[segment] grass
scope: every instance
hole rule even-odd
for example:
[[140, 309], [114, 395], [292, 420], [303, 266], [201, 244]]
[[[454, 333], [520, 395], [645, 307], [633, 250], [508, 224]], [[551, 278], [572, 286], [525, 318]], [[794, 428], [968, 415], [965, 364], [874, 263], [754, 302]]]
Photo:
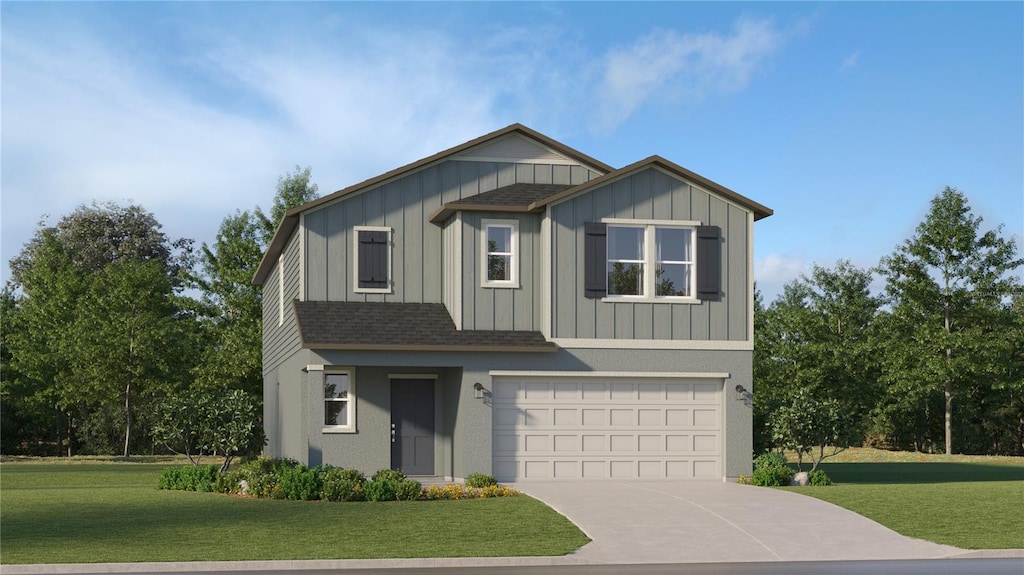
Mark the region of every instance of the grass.
[[952, 456], [861, 449], [841, 454], [835, 463], [824, 463], [820, 466], [837, 484], [826, 487], [799, 487], [786, 489], [824, 500], [858, 513], [907, 536], [967, 549], [1024, 549], [1024, 458], [952, 455]]
[[163, 464], [80, 463], [73, 465], [26, 463], [3, 463], [0, 470], [0, 564], [321, 559], [564, 555], [590, 541], [573, 524], [541, 503], [526, 496], [475, 500], [371, 503], [340, 503], [261, 500], [206, 493], [162, 491], [155, 489]]

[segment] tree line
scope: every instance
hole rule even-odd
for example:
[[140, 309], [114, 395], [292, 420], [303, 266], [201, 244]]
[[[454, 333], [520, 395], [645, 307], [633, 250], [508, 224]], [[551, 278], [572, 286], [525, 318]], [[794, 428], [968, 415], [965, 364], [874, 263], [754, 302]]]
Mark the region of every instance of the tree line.
[[[280, 177], [269, 214], [258, 207], [225, 216], [212, 245], [167, 238], [154, 216], [137, 205], [96, 204], [80, 207], [50, 227], [43, 223], [11, 264], [12, 277], [0, 296], [0, 449], [3, 454], [136, 454], [178, 450], [192, 457], [204, 450], [224, 455], [260, 447], [245, 444], [262, 404], [261, 293], [250, 279], [286, 210], [317, 197], [308, 167]], [[810, 274], [792, 281], [769, 306], [755, 293], [754, 410], [755, 452], [792, 448], [816, 462], [850, 444], [909, 450], [1024, 455], [1024, 287], [1017, 271], [1024, 263], [1000, 227], [985, 232], [962, 192], [948, 188], [933, 199], [930, 210], [913, 235], [872, 269], [860, 269], [841, 259], [833, 268], [814, 266]], [[877, 296], [870, 289], [877, 274], [886, 284]]]
[[[1001, 237], [1002, 227], [984, 231], [963, 193], [948, 187], [931, 201], [930, 209], [913, 234], [873, 269], [860, 269], [841, 259], [833, 268], [814, 266], [811, 273], [786, 285], [781, 295], [766, 308], [758, 292], [755, 303], [754, 400], [755, 450], [790, 449], [810, 458], [813, 464], [843, 448], [854, 445], [929, 452], [1024, 455], [1024, 290], [1018, 270], [1024, 264], [1011, 240]], [[884, 282], [884, 292], [874, 296], [870, 288], [877, 274]]]
[[[207, 420], [210, 406], [172, 400], [183, 398], [232, 398], [218, 403], [217, 417], [238, 428], [251, 429], [262, 412], [261, 293], [251, 280], [279, 221], [288, 209], [317, 197], [317, 186], [310, 183], [310, 168], [296, 170], [281, 177], [268, 214], [259, 207], [225, 216], [213, 243], [196, 246], [192, 239], [169, 239], [154, 216], [140, 206], [99, 203], [79, 207], [51, 226], [41, 221], [31, 239], [10, 263], [11, 278], [0, 295], [0, 445], [3, 454], [67, 455], [80, 454], [142, 454], [181, 448], [180, 435], [190, 418], [200, 414]], [[250, 445], [223, 445], [241, 435], [213, 436], [208, 433], [202, 448], [214, 452], [251, 449]], [[245, 415], [250, 421], [235, 421]]]

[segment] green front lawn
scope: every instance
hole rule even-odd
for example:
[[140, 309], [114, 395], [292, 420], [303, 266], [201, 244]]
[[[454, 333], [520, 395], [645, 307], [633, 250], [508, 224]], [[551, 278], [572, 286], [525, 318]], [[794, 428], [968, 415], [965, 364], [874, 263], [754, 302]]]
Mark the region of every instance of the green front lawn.
[[156, 486], [163, 464], [53, 464], [5, 463], [0, 466], [0, 562], [7, 564], [30, 563], [65, 563], [439, 557], [531, 556], [568, 554], [589, 541], [573, 524], [541, 503], [526, 496], [476, 500], [373, 503], [340, 503], [261, 500], [206, 493], [159, 491]]
[[905, 456], [900, 463], [895, 453], [890, 459], [878, 454], [861, 463], [852, 457], [841, 463], [825, 463], [820, 465], [837, 484], [826, 487], [798, 487], [785, 489], [824, 500], [858, 513], [907, 536], [968, 549], [1024, 548], [1024, 458], [990, 458], [963, 456], [937, 456], [917, 454]]

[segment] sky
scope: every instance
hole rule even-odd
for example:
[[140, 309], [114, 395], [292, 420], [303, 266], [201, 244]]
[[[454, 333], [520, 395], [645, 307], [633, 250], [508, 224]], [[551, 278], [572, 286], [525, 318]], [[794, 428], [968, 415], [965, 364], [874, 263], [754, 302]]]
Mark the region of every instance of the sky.
[[1002, 234], [1024, 251], [1024, 3], [770, 3], [342, 3], [2, 3], [0, 7], [0, 191], [2, 276], [42, 220], [50, 224], [92, 200], [139, 204], [154, 214], [169, 237], [211, 243], [223, 218], [235, 211], [270, 206], [278, 177], [308, 165], [321, 196], [518, 121], [615, 168], [657, 154], [776, 210], [755, 227], [755, 276], [767, 302], [815, 264], [831, 268], [841, 258], [869, 268], [913, 235], [935, 196], [947, 185], [965, 192], [985, 231], [1003, 224]]

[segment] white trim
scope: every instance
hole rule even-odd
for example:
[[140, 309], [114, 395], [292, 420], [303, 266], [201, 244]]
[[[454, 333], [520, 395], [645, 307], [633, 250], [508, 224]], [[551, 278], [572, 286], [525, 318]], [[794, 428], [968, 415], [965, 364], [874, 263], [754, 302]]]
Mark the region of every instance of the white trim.
[[279, 255], [278, 262], [278, 325], [279, 327], [283, 325], [284, 317], [284, 251]]
[[452, 247], [453, 273], [449, 278], [453, 284], [453, 304], [455, 307], [452, 314], [456, 329], [463, 330], [463, 255], [464, 251], [463, 238], [463, 211], [457, 211], [455, 217], [454, 242], [456, 244]]
[[552, 279], [552, 247], [550, 206], [546, 206], [540, 227], [541, 239], [540, 261], [541, 277], [541, 287], [540, 291], [541, 303], [541, 311], [540, 330], [545, 339], [550, 339], [552, 332], [552, 318], [553, 314], [552, 305], [552, 294], [553, 290]]
[[428, 379], [437, 380], [440, 376], [437, 374], [426, 374], [404, 373], [392, 373], [388, 374], [388, 379]]
[[[393, 229], [388, 226], [353, 226], [354, 235], [353, 248], [353, 293], [368, 293], [389, 294], [393, 293], [393, 271], [392, 256], [394, 247], [393, 244]], [[385, 288], [365, 288], [359, 287], [359, 231], [382, 231], [387, 232], [387, 280], [388, 286]]]
[[640, 349], [697, 350], [753, 351], [753, 341], [703, 340], [675, 340], [653, 339], [648, 340], [628, 339], [596, 339], [574, 338], [550, 338], [551, 342], [562, 348], [571, 349], [575, 348], [588, 349]]
[[747, 333], [747, 338], [752, 342], [754, 338], [754, 306], [755, 288], [754, 284], [755, 280], [754, 275], [754, 216], [752, 212], [747, 212], [747, 234], [748, 238], [746, 259], [747, 259], [748, 288], [747, 303], [748, 312]]
[[680, 378], [699, 379], [727, 379], [732, 376], [727, 372], [630, 372], [608, 371], [545, 371], [525, 370], [521, 371], [515, 370], [492, 370], [488, 372], [491, 377], [590, 377], [613, 378], [665, 378], [676, 379]]
[[305, 368], [306, 372], [317, 371], [325, 371], [325, 365], [321, 364], [308, 364]]
[[299, 232], [300, 236], [299, 247], [299, 260], [298, 264], [299, 274], [299, 286], [298, 301], [305, 301], [305, 289], [307, 268], [304, 264], [307, 238], [307, 231], [305, 225], [306, 213], [301, 213], [299, 223]]
[[[519, 221], [514, 219], [481, 219], [480, 268], [480, 288], [520, 288], [519, 276], [521, 254], [519, 230]], [[488, 245], [487, 232], [489, 227], [500, 227], [511, 228], [510, 246], [511, 250], [508, 254], [510, 258], [510, 280], [491, 280], [487, 279], [488, 267]]]
[[[327, 366], [322, 377], [322, 382], [326, 385], [326, 378], [331, 375], [347, 375], [349, 387], [348, 392], [348, 396], [344, 401], [346, 404], [346, 415], [348, 424], [331, 426], [325, 424], [326, 411], [322, 412], [321, 425], [321, 432], [326, 434], [339, 433], [355, 433], [357, 429], [356, 425], [357, 401], [356, 387], [355, 368], [349, 367]], [[326, 404], [327, 399], [321, 396], [320, 401]], [[322, 395], [323, 391], [321, 388], [320, 392]], [[326, 410], [325, 404], [322, 408]], [[322, 368], [325, 366], [318, 366]]]
[[653, 225], [657, 226], [680, 227], [693, 227], [702, 225], [702, 222], [693, 220], [672, 220], [650, 219], [611, 218], [601, 218], [600, 222], [612, 225], [621, 225], [644, 226]]

